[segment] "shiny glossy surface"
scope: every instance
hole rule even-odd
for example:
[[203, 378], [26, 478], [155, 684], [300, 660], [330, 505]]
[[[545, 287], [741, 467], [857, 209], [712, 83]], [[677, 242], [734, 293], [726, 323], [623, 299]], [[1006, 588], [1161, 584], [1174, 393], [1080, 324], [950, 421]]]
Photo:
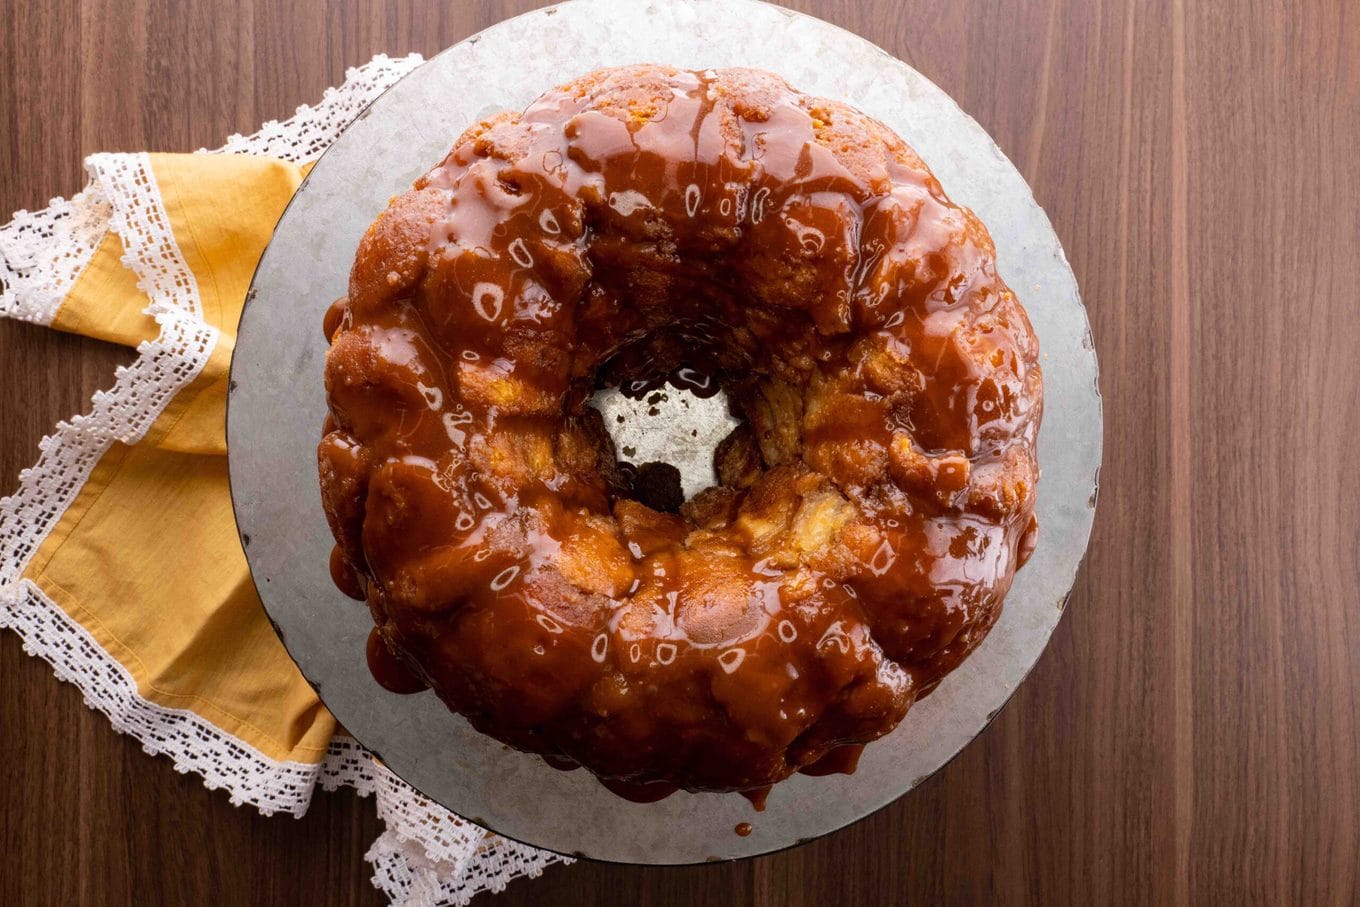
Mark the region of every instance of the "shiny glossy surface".
[[369, 634], [366, 645], [366, 660], [369, 670], [376, 681], [386, 690], [400, 694], [409, 694], [418, 692], [426, 688], [425, 682], [415, 671], [398, 656], [392, 652], [376, 627]]
[[[773, 76], [752, 71], [689, 72], [644, 66], [593, 74], [467, 132], [444, 161], [393, 202], [362, 240], [343, 312], [328, 314], [327, 388], [333, 425], [318, 449], [327, 514], [346, 562], [367, 578], [368, 600], [381, 635], [473, 726], [525, 750], [568, 758], [615, 782], [719, 790], [762, 788], [846, 745], [881, 737], [979, 642], [993, 622], [1032, 527], [1040, 383], [1036, 343], [1022, 308], [995, 273], [990, 238], [971, 213], [950, 204], [929, 171], [899, 138], [847, 106], [799, 95]], [[716, 486], [671, 516], [636, 502], [588, 398], [601, 383], [645, 389], [672, 372], [724, 390], [745, 422], [718, 451]]]

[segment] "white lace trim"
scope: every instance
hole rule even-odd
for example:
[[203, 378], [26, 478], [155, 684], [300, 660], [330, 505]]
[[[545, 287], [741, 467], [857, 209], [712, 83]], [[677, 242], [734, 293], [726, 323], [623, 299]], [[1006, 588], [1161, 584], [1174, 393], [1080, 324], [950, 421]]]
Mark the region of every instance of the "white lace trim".
[[321, 101], [315, 106], [301, 105], [293, 117], [283, 122], [267, 121], [257, 132], [249, 136], [233, 135], [216, 152], [271, 156], [298, 163], [316, 159], [354, 119], [380, 94], [402, 76], [425, 61], [418, 53], [395, 59], [380, 53], [363, 66], [348, 69], [343, 86], [326, 90]]
[[186, 315], [201, 323], [203, 315], [197, 280], [187, 264], [174, 236], [149, 156], [144, 153], [90, 155], [84, 163], [92, 181], [112, 203], [108, 226], [123, 239], [124, 251], [121, 261], [137, 278], [137, 286], [150, 300], [146, 313], [155, 316], [171, 314]]
[[[114, 442], [137, 443], [173, 397], [201, 372], [218, 340], [218, 331], [203, 321], [197, 283], [175, 242], [147, 154], [104, 154], [86, 160], [92, 182], [71, 200], [56, 199], [43, 212], [19, 212], [0, 232], [0, 315], [50, 325], [61, 303], [109, 230], [118, 233], [125, 247], [124, 263], [134, 272], [161, 331], [157, 338], [140, 344], [135, 363], [116, 372], [113, 388], [96, 393], [89, 413], [60, 423], [41, 443], [39, 463], [21, 473], [18, 491], [0, 502], [0, 625], [19, 632], [26, 651], [49, 662], [58, 677], [81, 688], [88, 706], [107, 715], [116, 730], [136, 737], [148, 753], [171, 756], [177, 771], [198, 773], [208, 787], [225, 789], [234, 804], [250, 803], [264, 813], [304, 814], [317, 783], [329, 791], [345, 785], [373, 798], [387, 827], [366, 855], [374, 869], [373, 883], [396, 903], [416, 907], [464, 903], [482, 890], [500, 891], [515, 876], [540, 874], [547, 865], [567, 859], [491, 835], [434, 804], [386, 770], [350, 738], [336, 737], [321, 765], [271, 759], [192, 712], [166, 708], [142, 699], [129, 672], [21, 573], [85, 482], [94, 466]], [[283, 123], [270, 122], [252, 136], [232, 136], [218, 152], [270, 155], [297, 162], [314, 158], [387, 86], [423, 61], [417, 56], [395, 59], [382, 56], [348, 72], [346, 83]]]
[[51, 324], [60, 305], [104, 238], [108, 227], [109, 204], [93, 184], [70, 199], [53, 198], [47, 208], [37, 212], [19, 210], [9, 223], [0, 228], [0, 315], [44, 325]]
[[571, 863], [568, 859], [487, 833], [464, 860], [451, 869], [425, 859], [416, 843], [393, 830], [389, 822], [389, 829], [376, 840], [366, 857], [374, 867], [374, 884], [388, 895], [393, 903], [413, 907], [451, 903], [465, 904], [473, 896], [484, 891], [501, 892], [513, 879], [523, 876], [538, 877], [546, 867], [556, 862]]

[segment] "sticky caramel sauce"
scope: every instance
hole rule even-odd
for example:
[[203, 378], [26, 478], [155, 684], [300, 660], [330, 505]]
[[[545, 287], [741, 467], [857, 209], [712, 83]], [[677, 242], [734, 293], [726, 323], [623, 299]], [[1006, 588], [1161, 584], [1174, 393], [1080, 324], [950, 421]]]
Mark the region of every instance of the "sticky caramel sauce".
[[401, 694], [412, 694], [426, 689], [426, 684], [411, 668], [391, 651], [378, 630], [374, 628], [369, 634], [366, 647], [367, 665], [374, 679], [385, 689], [391, 692]]
[[849, 744], [834, 748], [819, 759], [799, 769], [802, 774], [813, 776], [823, 776], [833, 774], [854, 774], [864, 747], [864, 744]]
[[366, 596], [360, 576], [347, 562], [341, 549], [338, 545], [333, 548], [329, 563], [330, 575], [337, 588], [347, 596], [359, 601], [366, 601]]
[[757, 812], [763, 812], [766, 808], [768, 797], [772, 788], [771, 784], [747, 790], [740, 791], [741, 796], [748, 800]]
[[641, 783], [632, 783], [614, 779], [602, 778], [600, 783], [617, 796], [635, 803], [645, 804], [657, 802], [670, 796], [679, 789], [676, 785], [663, 782]]

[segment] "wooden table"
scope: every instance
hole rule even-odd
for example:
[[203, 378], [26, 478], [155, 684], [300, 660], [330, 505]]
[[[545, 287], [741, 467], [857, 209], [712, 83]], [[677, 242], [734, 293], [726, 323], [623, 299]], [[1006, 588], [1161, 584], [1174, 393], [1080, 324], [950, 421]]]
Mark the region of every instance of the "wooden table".
[[[789, 852], [734, 865], [653, 871], [582, 863], [514, 884], [492, 904], [722, 904], [1239, 902], [1356, 903], [1360, 893], [1360, 305], [1360, 10], [1345, 0], [1270, 3], [1114, 0], [800, 2], [790, 4], [868, 36], [936, 81], [988, 129], [1028, 179], [1064, 241], [1094, 324], [1106, 407], [1106, 451], [1099, 511], [1089, 556], [1065, 617], [1038, 667], [994, 724], [950, 765], [897, 804], [847, 830]], [[191, 150], [288, 114], [376, 52], [431, 54], [502, 17], [541, 5], [533, 0], [373, 3], [276, 0], [206, 3], [0, 0], [0, 216], [80, 189], [82, 155], [101, 150]], [[0, 903], [376, 903], [363, 853], [380, 828], [371, 807], [348, 796], [319, 796], [305, 820], [264, 819], [142, 753], [5, 633], [0, 644]], [[53, 423], [83, 408], [126, 352], [31, 326], [0, 321], [0, 491], [9, 491]]]

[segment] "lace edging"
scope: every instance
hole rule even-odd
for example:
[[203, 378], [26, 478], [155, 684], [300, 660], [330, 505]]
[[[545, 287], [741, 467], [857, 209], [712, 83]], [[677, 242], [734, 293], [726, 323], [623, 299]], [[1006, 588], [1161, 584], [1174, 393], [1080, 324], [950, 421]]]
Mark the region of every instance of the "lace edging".
[[109, 215], [109, 203], [93, 184], [71, 198], [53, 198], [46, 209], [35, 212], [20, 210], [0, 230], [0, 315], [43, 325], [51, 324], [60, 305], [106, 235]]
[[[0, 231], [0, 315], [47, 325], [110, 229], [124, 241], [124, 262], [136, 276], [161, 331], [157, 338], [139, 345], [135, 362], [116, 371], [113, 388], [95, 393], [89, 413], [62, 422], [40, 444], [39, 463], [21, 473], [18, 491], [0, 502], [0, 625], [19, 632], [26, 651], [47, 661], [59, 678], [81, 688], [87, 705], [107, 716], [116, 730], [136, 737], [148, 753], [171, 756], [177, 771], [199, 773], [207, 787], [225, 789], [234, 804], [250, 803], [264, 813], [304, 814], [317, 783], [328, 791], [344, 785], [374, 797], [387, 829], [366, 855], [374, 870], [373, 883], [395, 902], [418, 907], [465, 903], [480, 890], [500, 891], [515, 876], [540, 874], [548, 864], [572, 860], [488, 834], [426, 799], [373, 760], [353, 739], [336, 738], [321, 765], [272, 760], [189, 711], [164, 708], [141, 698], [131, 675], [21, 573], [111, 444], [137, 442], [172, 398], [201, 372], [218, 340], [218, 331], [202, 321], [197, 285], [176, 244], [146, 154], [108, 154], [86, 160], [92, 182], [71, 200], [56, 199], [43, 212], [19, 212]], [[418, 55], [395, 59], [383, 55], [347, 73], [346, 82], [283, 123], [269, 122], [253, 136], [232, 136], [217, 152], [271, 155], [296, 162], [316, 157], [379, 92], [423, 61]]]
[[247, 136], [235, 134], [213, 152], [271, 156], [297, 163], [313, 160], [325, 150], [348, 124], [384, 90], [405, 74], [423, 63], [425, 59], [417, 53], [396, 59], [380, 53], [363, 66], [348, 68], [343, 85], [326, 89], [321, 101], [314, 106], [304, 105], [298, 107], [293, 117], [283, 121], [268, 121], [255, 133]]

